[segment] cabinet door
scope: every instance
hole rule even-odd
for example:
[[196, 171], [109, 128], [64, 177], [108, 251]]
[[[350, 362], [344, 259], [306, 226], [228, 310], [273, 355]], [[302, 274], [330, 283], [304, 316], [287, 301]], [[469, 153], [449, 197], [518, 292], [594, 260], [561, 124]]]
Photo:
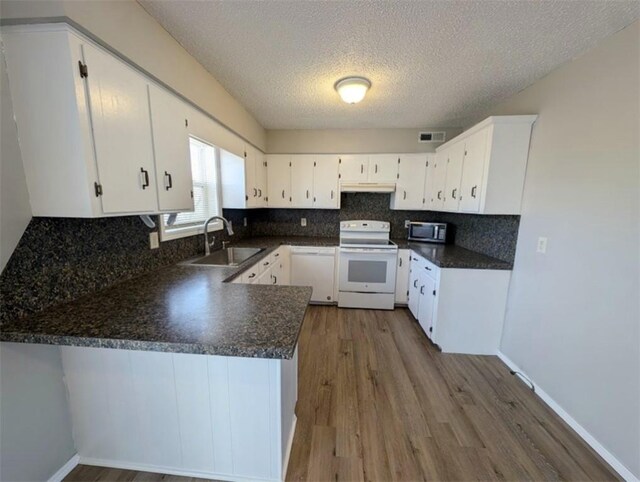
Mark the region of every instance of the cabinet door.
[[432, 338], [434, 312], [436, 281], [426, 274], [421, 274], [419, 283], [420, 287], [420, 299], [418, 313], [418, 321], [421, 326], [429, 338]]
[[85, 63], [89, 66], [90, 74], [87, 78], [95, 152], [100, 182], [103, 190], [102, 199], [103, 212], [108, 213], [151, 212], [157, 211], [158, 207], [147, 83], [141, 75], [114, 57], [99, 49], [88, 44], [83, 44]]
[[327, 155], [320, 155], [315, 158], [313, 182], [314, 208], [337, 209], [340, 207], [340, 196], [338, 176], [339, 174], [339, 160], [337, 156]]
[[421, 273], [418, 258], [413, 254], [409, 257], [411, 258], [410, 265], [409, 288], [408, 307], [415, 318], [418, 319], [420, 298], [420, 285], [419, 285]]
[[396, 189], [393, 199], [393, 209], [423, 209], [423, 204], [427, 167], [427, 154], [408, 154], [400, 156], [400, 162], [398, 166]]
[[368, 168], [369, 160], [367, 155], [344, 155], [339, 157], [339, 173], [340, 181], [345, 182], [367, 182], [368, 176]]
[[256, 150], [255, 153], [255, 185], [257, 192], [257, 207], [265, 207], [267, 204], [266, 200], [267, 196], [267, 169], [265, 161], [265, 157], [263, 153]]
[[291, 156], [287, 155], [269, 155], [267, 158], [268, 204], [269, 207], [291, 207]]
[[298, 208], [313, 207], [313, 190], [314, 168], [314, 156], [310, 155], [293, 155], [291, 158], [291, 199], [292, 197], [291, 207]]
[[149, 92], [153, 141], [159, 209], [163, 211], [190, 211], [194, 209], [192, 192], [193, 186], [190, 155], [189, 138], [186, 117], [186, 109], [184, 103], [166, 91], [150, 84]]
[[389, 183], [396, 182], [398, 171], [399, 160], [400, 156], [387, 154], [369, 155], [369, 169], [368, 182], [385, 182]]
[[480, 202], [486, 155], [486, 150], [488, 129], [483, 129], [478, 132], [470, 136], [466, 141], [466, 154], [464, 162], [460, 192], [461, 196], [459, 210], [466, 212], [478, 212], [480, 207]]
[[291, 273], [290, 266], [291, 262], [289, 250], [289, 246], [281, 246], [274, 254], [274, 262], [279, 263], [280, 265], [280, 277], [277, 284], [290, 285], [290, 277]]
[[465, 150], [464, 143], [460, 142], [455, 144], [449, 149], [449, 153], [447, 161], [444, 202], [444, 209], [448, 211], [458, 211], [460, 195], [460, 186], [465, 155]]
[[245, 170], [244, 174], [245, 178], [246, 206], [250, 208], [260, 207], [260, 199], [258, 196], [258, 191], [256, 175], [256, 150], [249, 146], [245, 151]]
[[398, 259], [396, 279], [395, 302], [401, 304], [406, 304], [408, 300], [409, 279], [410, 269], [410, 250], [406, 249], [400, 249], [398, 252]]
[[427, 168], [427, 176], [425, 186], [425, 207], [430, 210], [443, 210], [445, 195], [444, 197], [445, 189], [446, 173], [448, 154], [447, 150], [438, 153]]

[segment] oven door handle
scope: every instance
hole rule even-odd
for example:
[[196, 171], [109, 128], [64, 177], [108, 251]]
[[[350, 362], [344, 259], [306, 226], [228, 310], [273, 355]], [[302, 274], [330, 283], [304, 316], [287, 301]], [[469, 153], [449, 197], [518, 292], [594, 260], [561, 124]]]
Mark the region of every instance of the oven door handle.
[[397, 250], [393, 249], [377, 248], [379, 249], [373, 248], [340, 248], [340, 253], [361, 253], [365, 254], [374, 253], [378, 254], [379, 253], [383, 253], [396, 256]]

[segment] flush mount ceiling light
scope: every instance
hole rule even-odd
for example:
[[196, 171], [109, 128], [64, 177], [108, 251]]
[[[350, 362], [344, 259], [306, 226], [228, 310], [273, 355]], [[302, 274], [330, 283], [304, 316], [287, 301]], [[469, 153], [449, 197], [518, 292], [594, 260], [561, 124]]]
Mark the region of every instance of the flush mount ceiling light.
[[371, 86], [371, 82], [367, 79], [363, 77], [346, 77], [336, 82], [334, 87], [344, 102], [351, 104], [355, 104], [363, 100], [367, 92]]

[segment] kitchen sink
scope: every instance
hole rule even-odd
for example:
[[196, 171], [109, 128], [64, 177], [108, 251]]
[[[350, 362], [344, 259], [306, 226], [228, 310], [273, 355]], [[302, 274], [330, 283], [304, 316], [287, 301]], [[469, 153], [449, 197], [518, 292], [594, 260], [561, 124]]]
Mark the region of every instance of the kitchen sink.
[[236, 266], [263, 251], [266, 248], [233, 247], [228, 248], [215, 251], [208, 255], [186, 262], [185, 264], [194, 265], [227, 266]]

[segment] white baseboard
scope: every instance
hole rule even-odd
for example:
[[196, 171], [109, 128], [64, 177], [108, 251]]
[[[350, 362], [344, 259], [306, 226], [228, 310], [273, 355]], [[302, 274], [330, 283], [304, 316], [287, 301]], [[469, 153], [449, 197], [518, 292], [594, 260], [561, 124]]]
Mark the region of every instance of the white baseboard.
[[290, 432], [285, 455], [283, 466], [282, 480], [286, 480], [286, 474], [288, 469], [288, 465], [291, 453], [295, 431], [297, 423], [297, 417], [298, 416], [294, 415], [294, 420]]
[[75, 454], [59, 469], [48, 479], [48, 482], [61, 482], [79, 463], [79, 458], [78, 454]]
[[137, 471], [198, 478], [223, 481], [238, 482], [281, 482], [277, 479], [248, 477], [218, 473], [203, 472], [190, 470], [185, 470], [173, 467], [159, 466], [134, 463], [112, 460], [80, 457], [79, 464]]
[[570, 415], [552, 398], [525, 372], [520, 368], [502, 352], [498, 351], [497, 355], [511, 370], [519, 372], [527, 377], [535, 387], [535, 393], [561, 418], [595, 451], [627, 482], [639, 482], [639, 479], [628, 469], [595, 438]]

